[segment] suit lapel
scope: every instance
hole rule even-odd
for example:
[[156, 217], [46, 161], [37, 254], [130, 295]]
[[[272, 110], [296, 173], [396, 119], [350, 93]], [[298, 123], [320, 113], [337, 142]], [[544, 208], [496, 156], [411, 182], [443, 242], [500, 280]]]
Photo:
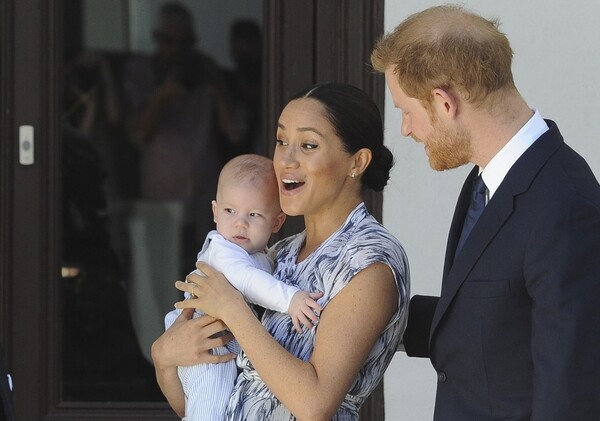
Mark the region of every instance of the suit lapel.
[[478, 167], [474, 168], [467, 178], [460, 195], [452, 222], [447, 245], [442, 286], [442, 292], [434, 315], [430, 332], [431, 338], [439, 323], [462, 284], [466, 280], [474, 265], [501, 228], [513, 213], [515, 197], [524, 192], [529, 188], [535, 177], [552, 154], [564, 143], [559, 131], [554, 122], [546, 120], [549, 130], [540, 137], [515, 163], [509, 171], [482, 214], [459, 255], [454, 259], [456, 247], [469, 201], [471, 180], [478, 174]]

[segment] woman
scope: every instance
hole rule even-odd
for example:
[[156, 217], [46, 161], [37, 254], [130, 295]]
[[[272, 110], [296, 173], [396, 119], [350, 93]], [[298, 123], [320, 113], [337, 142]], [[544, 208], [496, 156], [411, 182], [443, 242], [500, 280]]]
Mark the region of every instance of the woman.
[[177, 303], [178, 308], [200, 308], [222, 322], [207, 318], [190, 327], [189, 313], [158, 339], [153, 346], [153, 356], [161, 388], [178, 414], [183, 413], [183, 397], [176, 373], [176, 366], [199, 362], [217, 362], [231, 357], [209, 355], [208, 348], [226, 342], [229, 338], [209, 339], [210, 335], [226, 325], [244, 350], [238, 357], [238, 366], [242, 369], [228, 407], [226, 420], [357, 420], [360, 406], [380, 381], [401, 337], [406, 323], [409, 282], [408, 267], [405, 254], [399, 242], [369, 214], [360, 196], [364, 187], [380, 192], [387, 182], [393, 161], [391, 153], [383, 144], [383, 127], [378, 109], [364, 92], [350, 85], [329, 83], [314, 86], [299, 93], [286, 105], [279, 119], [276, 146], [273, 161], [279, 185], [281, 207], [287, 215], [304, 215], [305, 231], [276, 243], [269, 252], [276, 262], [274, 276], [305, 290], [325, 294], [318, 301], [323, 307], [318, 325], [310, 326], [301, 334], [296, 333], [290, 318], [285, 314], [267, 311], [260, 322], [237, 290], [231, 287], [223, 275], [202, 264], [197, 265], [208, 277], [189, 275], [187, 283], [176, 282], [178, 289], [196, 294], [198, 298]]

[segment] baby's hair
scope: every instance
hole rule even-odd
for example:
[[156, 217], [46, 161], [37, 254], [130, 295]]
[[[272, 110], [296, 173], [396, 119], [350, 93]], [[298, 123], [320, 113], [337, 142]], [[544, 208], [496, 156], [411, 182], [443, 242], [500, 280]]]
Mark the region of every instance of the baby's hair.
[[225, 181], [233, 182], [250, 185], [256, 188], [265, 189], [272, 189], [277, 192], [277, 183], [272, 160], [264, 156], [253, 154], [244, 154], [233, 158], [225, 164], [221, 171], [218, 182], [219, 184]]

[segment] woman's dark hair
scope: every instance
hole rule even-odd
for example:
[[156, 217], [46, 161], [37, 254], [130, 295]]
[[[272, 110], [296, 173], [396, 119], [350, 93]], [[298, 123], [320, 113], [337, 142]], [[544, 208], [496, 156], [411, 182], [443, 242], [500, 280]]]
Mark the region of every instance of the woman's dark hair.
[[290, 99], [310, 98], [319, 101], [325, 109], [329, 120], [343, 143], [345, 151], [352, 154], [362, 148], [369, 148], [372, 153], [372, 160], [362, 177], [363, 186], [377, 192], [382, 191], [389, 179], [389, 174], [394, 162], [392, 153], [383, 143], [383, 125], [380, 111], [372, 99], [362, 90], [352, 85], [341, 83], [321, 83], [302, 90]]

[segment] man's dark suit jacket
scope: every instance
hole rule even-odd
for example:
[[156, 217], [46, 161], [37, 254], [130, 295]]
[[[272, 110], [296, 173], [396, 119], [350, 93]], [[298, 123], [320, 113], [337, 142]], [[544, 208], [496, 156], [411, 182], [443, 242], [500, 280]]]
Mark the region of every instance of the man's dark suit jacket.
[[547, 120], [549, 128], [515, 163], [489, 202], [462, 249], [455, 259], [455, 251], [468, 205], [472, 180], [479, 173], [476, 166], [468, 176], [458, 200], [448, 239], [440, 299], [416, 295], [411, 301], [408, 326], [403, 340], [408, 356], [429, 357], [438, 375], [434, 420], [439, 421], [477, 421], [481, 420], [600, 421], [600, 187], [586, 161], [565, 144], [555, 123]]

